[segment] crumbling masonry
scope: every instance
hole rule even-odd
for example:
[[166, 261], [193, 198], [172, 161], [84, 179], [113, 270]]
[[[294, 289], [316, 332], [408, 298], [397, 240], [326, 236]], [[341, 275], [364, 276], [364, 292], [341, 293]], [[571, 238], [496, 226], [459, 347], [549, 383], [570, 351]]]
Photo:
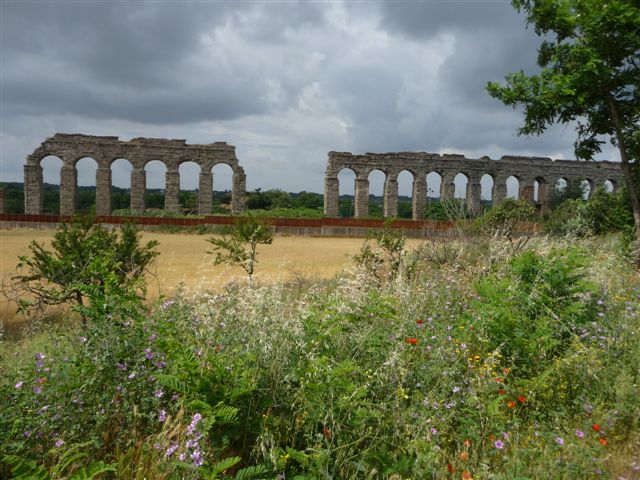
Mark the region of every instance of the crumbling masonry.
[[133, 212], [143, 212], [145, 208], [146, 174], [145, 166], [149, 161], [158, 160], [166, 165], [165, 188], [165, 209], [177, 213], [180, 209], [179, 197], [180, 183], [179, 165], [185, 162], [194, 162], [200, 166], [198, 197], [198, 214], [210, 214], [212, 210], [213, 188], [212, 168], [221, 162], [228, 165], [233, 169], [231, 210], [234, 215], [244, 211], [245, 200], [246, 178], [244, 171], [238, 164], [234, 147], [224, 142], [202, 145], [188, 145], [185, 140], [138, 138], [122, 142], [117, 137], [59, 133], [47, 139], [28, 157], [24, 170], [25, 196], [25, 214], [41, 214], [43, 204], [43, 177], [40, 162], [46, 156], [55, 155], [63, 161], [60, 177], [60, 215], [74, 215], [77, 180], [76, 162], [86, 157], [94, 159], [98, 165], [96, 176], [96, 214], [108, 216], [111, 212], [111, 164], [117, 159], [126, 159], [132, 164], [130, 206]]
[[325, 176], [324, 191], [324, 213], [328, 216], [339, 216], [339, 192], [338, 173], [344, 169], [351, 169], [355, 174], [355, 199], [354, 217], [367, 217], [369, 202], [369, 174], [376, 169], [385, 174], [384, 193], [384, 217], [397, 217], [398, 197], [398, 175], [405, 170], [413, 175], [412, 214], [414, 219], [423, 219], [427, 197], [427, 175], [432, 172], [438, 173], [441, 179], [439, 195], [441, 200], [453, 199], [455, 190], [454, 178], [460, 173], [467, 177], [466, 201], [469, 208], [475, 211], [481, 204], [481, 178], [486, 174], [492, 177], [493, 183], [491, 199], [494, 204], [501, 202], [507, 195], [507, 179], [513, 175], [519, 182], [519, 197], [537, 205], [540, 211], [545, 211], [545, 205], [560, 178], [569, 184], [586, 180], [590, 185], [589, 194], [593, 194], [596, 188], [603, 186], [608, 181], [615, 190], [622, 178], [619, 164], [612, 162], [589, 162], [533, 157], [505, 156], [498, 160], [488, 158], [470, 159], [462, 155], [407, 152], [356, 155], [346, 152], [330, 152]]

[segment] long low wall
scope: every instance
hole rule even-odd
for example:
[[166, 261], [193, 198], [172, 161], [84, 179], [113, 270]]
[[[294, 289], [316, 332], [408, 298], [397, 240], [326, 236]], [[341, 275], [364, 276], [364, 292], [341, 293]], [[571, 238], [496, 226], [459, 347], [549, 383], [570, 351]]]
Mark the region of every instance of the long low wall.
[[[275, 218], [260, 218], [273, 227], [275, 232], [283, 234], [313, 236], [334, 236], [363, 237], [373, 230], [381, 230], [385, 228], [385, 221], [374, 219], [336, 218], [305, 219], [301, 218]], [[179, 227], [217, 226], [232, 225], [237, 217], [223, 216], [209, 216], [193, 218], [179, 218], [136, 216], [97, 216], [97, 221], [104, 224], [117, 225], [127, 222], [132, 222], [143, 227]], [[426, 220], [395, 220], [389, 224], [391, 228], [403, 230], [408, 237], [426, 238], [433, 237], [449, 237], [455, 235], [458, 231], [454, 222], [448, 221]], [[52, 215], [0, 214], [0, 228], [55, 228], [60, 222], [69, 221], [73, 217]], [[538, 231], [539, 227], [537, 223], [526, 223], [521, 226], [522, 233], [534, 233]]]

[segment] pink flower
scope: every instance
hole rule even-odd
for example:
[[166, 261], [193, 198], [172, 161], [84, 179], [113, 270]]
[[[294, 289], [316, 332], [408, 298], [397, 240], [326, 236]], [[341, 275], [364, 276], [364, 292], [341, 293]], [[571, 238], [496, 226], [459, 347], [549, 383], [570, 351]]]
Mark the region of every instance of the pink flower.
[[498, 440], [494, 442], [494, 445], [496, 449], [503, 449], [504, 447], [504, 443], [502, 441]]

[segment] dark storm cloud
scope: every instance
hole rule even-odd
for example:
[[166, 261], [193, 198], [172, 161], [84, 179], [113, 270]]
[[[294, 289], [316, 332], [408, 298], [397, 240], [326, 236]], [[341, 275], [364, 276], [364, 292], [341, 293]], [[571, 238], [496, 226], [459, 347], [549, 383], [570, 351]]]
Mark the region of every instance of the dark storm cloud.
[[212, 45], [206, 46], [204, 35], [214, 36], [217, 29], [242, 13], [243, 5], [232, 9], [229, 3], [100, 3], [58, 2], [44, 3], [26, 2], [9, 4], [3, 8], [2, 31], [3, 72], [2, 76], [3, 90], [2, 101], [5, 108], [14, 113], [30, 113], [37, 109], [51, 113], [72, 113], [95, 118], [115, 118], [148, 123], [184, 123], [209, 119], [227, 119], [249, 114], [264, 113], [266, 89], [263, 79], [249, 68], [238, 72], [230, 55]]
[[[56, 132], [78, 132], [100, 135], [117, 135], [124, 139], [138, 136], [185, 138], [190, 144], [223, 140], [236, 145], [239, 159], [247, 172], [249, 189], [262, 188], [321, 191], [327, 151], [445, 151], [497, 157], [507, 154], [571, 155], [572, 129], [559, 128], [540, 138], [524, 138], [514, 135], [523, 117], [486, 94], [487, 81], [499, 81], [510, 71], [534, 72], [538, 39], [507, 1], [351, 2], [254, 2], [74, 1], [36, 2], [3, 0], [1, 20], [1, 163], [3, 179], [21, 180], [23, 160], [44, 138]], [[128, 182], [128, 173], [114, 172], [114, 181], [123, 186]], [[192, 188], [198, 183], [194, 175], [186, 185]]]

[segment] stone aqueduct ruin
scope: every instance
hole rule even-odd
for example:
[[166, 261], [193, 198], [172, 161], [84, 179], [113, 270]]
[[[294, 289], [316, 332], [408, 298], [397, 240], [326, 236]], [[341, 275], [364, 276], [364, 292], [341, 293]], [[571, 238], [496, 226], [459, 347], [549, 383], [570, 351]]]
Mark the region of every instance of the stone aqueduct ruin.
[[355, 184], [354, 217], [367, 217], [369, 201], [369, 174], [376, 169], [385, 174], [383, 211], [385, 217], [397, 217], [398, 199], [398, 175], [403, 171], [408, 171], [413, 175], [412, 204], [413, 219], [423, 219], [427, 197], [427, 175], [433, 171], [440, 176], [440, 200], [454, 199], [455, 187], [454, 178], [461, 173], [467, 178], [466, 201], [469, 208], [475, 210], [481, 205], [481, 178], [485, 175], [492, 177], [493, 183], [491, 199], [494, 204], [501, 202], [507, 195], [507, 179], [512, 176], [518, 180], [519, 188], [518, 197], [539, 205], [540, 210], [544, 211], [545, 201], [550, 198], [558, 180], [562, 179], [569, 185], [575, 182], [588, 181], [590, 194], [610, 181], [612, 189], [622, 180], [619, 164], [612, 162], [580, 162], [573, 160], [555, 160], [539, 157], [504, 156], [497, 161], [486, 157], [475, 159], [467, 158], [463, 155], [414, 152], [354, 155], [347, 152], [330, 152], [325, 176], [324, 191], [324, 201], [325, 215], [338, 217], [339, 209], [338, 173], [346, 167], [355, 173]]
[[111, 164], [118, 159], [126, 159], [132, 164], [131, 179], [130, 209], [135, 212], [143, 212], [145, 208], [144, 198], [146, 189], [146, 164], [157, 159], [166, 165], [165, 182], [165, 209], [172, 212], [179, 212], [180, 175], [178, 166], [185, 162], [194, 162], [200, 166], [198, 197], [198, 214], [211, 214], [213, 186], [212, 170], [215, 165], [222, 163], [229, 165], [233, 171], [231, 210], [234, 215], [243, 212], [246, 186], [246, 176], [235, 155], [235, 147], [222, 142], [204, 145], [188, 145], [185, 140], [138, 138], [123, 142], [116, 137], [59, 133], [47, 139], [28, 157], [24, 170], [25, 196], [25, 214], [38, 214], [42, 212], [43, 198], [43, 177], [40, 162], [44, 157], [52, 155], [59, 157], [63, 162], [60, 175], [60, 215], [70, 215], [74, 214], [77, 182], [76, 162], [85, 157], [93, 158], [99, 166], [96, 172], [96, 214], [108, 216], [111, 212]]
[[[519, 197], [538, 204], [542, 209], [559, 179], [564, 179], [567, 184], [587, 180], [590, 194], [609, 181], [614, 189], [621, 179], [619, 164], [611, 162], [581, 162], [546, 158], [504, 156], [499, 161], [488, 158], [470, 159], [461, 155], [406, 152], [395, 153], [354, 155], [346, 152], [330, 152], [324, 182], [324, 208], [326, 216], [339, 216], [339, 171], [350, 168], [355, 174], [355, 218], [368, 216], [369, 192], [369, 174], [376, 169], [385, 174], [384, 193], [384, 217], [397, 217], [398, 197], [398, 175], [405, 170], [413, 175], [412, 211], [414, 220], [423, 218], [427, 197], [427, 175], [433, 171], [441, 176], [440, 195], [441, 200], [453, 199], [455, 190], [454, 178], [461, 173], [467, 177], [466, 201], [470, 209], [478, 208], [481, 200], [481, 177], [491, 175], [493, 182], [491, 201], [497, 204], [507, 196], [507, 179], [513, 175], [519, 182]], [[143, 212], [145, 208], [146, 176], [145, 165], [157, 159], [165, 164], [165, 210], [179, 212], [180, 175], [179, 166], [185, 162], [194, 162], [200, 166], [198, 196], [198, 214], [211, 214], [213, 195], [213, 167], [221, 163], [229, 165], [233, 171], [231, 213], [240, 214], [245, 208], [246, 176], [235, 154], [235, 147], [224, 142], [188, 145], [185, 140], [138, 138], [122, 142], [117, 137], [59, 133], [44, 141], [28, 158], [24, 169], [25, 214], [41, 214], [43, 204], [43, 175], [40, 161], [51, 154], [64, 161], [60, 173], [60, 215], [72, 215], [75, 211], [77, 176], [76, 163], [87, 156], [97, 161], [96, 182], [96, 214], [108, 216], [111, 212], [111, 165], [115, 160], [126, 159], [132, 164], [130, 206], [133, 212]]]

